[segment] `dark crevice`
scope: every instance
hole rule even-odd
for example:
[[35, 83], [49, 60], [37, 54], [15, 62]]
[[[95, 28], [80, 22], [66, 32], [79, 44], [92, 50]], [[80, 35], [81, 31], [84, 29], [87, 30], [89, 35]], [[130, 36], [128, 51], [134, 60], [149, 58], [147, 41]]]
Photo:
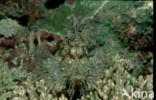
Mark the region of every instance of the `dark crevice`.
[[149, 44], [145, 47], [139, 48], [138, 51], [147, 52], [153, 52], [154, 51], [153, 44]]
[[30, 100], [30, 96], [28, 92], [26, 92], [26, 96], [28, 97], [28, 100]]
[[36, 39], [33, 41], [35, 45], [36, 47], [38, 44], [38, 40]]
[[7, 50], [15, 48], [12, 46], [5, 46], [6, 51]]
[[3, 38], [4, 36], [0, 34], [0, 38]]
[[49, 9], [53, 9], [57, 8], [62, 4], [64, 4], [65, 0], [47, 0], [47, 3], [46, 1], [45, 6]]
[[37, 95], [40, 96], [41, 96], [41, 93], [40, 92], [36, 90]]
[[29, 17], [30, 16], [24, 15], [26, 16], [18, 17], [10, 16], [8, 17], [18, 21], [18, 23], [24, 26], [27, 26], [28, 25]]
[[55, 39], [53, 37], [49, 37], [45, 39], [49, 42], [51, 42]]
[[73, 100], [81, 99], [80, 98], [81, 96], [80, 93], [81, 95], [80, 91], [80, 87], [75, 87], [75, 92], [73, 98]]

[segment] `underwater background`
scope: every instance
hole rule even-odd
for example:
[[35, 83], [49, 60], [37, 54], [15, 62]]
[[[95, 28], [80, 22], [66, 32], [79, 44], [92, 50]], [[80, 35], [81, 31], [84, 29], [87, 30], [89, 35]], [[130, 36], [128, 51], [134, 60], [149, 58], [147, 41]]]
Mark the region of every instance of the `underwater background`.
[[154, 98], [153, 85], [153, 49], [154, 45], [153, 32], [153, 0], [118, 0], [53, 0], [0, 0], [0, 100], [134, 100], [151, 100]]

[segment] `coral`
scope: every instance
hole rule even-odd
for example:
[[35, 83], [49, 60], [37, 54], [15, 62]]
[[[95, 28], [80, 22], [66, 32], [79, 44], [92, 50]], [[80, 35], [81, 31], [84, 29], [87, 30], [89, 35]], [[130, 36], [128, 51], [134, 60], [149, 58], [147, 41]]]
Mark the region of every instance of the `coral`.
[[32, 78], [32, 74], [30, 74], [27, 79], [26, 81], [25, 79], [24, 83], [23, 81], [21, 85], [15, 85], [13, 88], [13, 95], [11, 99], [14, 100], [20, 99], [21, 100], [68, 100], [63, 94], [59, 97], [58, 98], [55, 94], [54, 96], [51, 91], [49, 91], [48, 87], [46, 85], [44, 80], [42, 80], [34, 82], [31, 80], [33, 80]]
[[8, 68], [8, 64], [1, 61], [0, 64], [0, 99], [2, 100], [6, 100], [12, 97], [13, 96], [12, 91], [13, 91], [13, 87], [27, 77], [27, 74], [23, 68], [23, 62], [21, 62], [21, 64], [19, 68], [15, 69], [16, 68], [10, 69]]
[[49, 14], [48, 14], [43, 18], [39, 20], [35, 21], [29, 23], [30, 27], [36, 28], [40, 30], [44, 30], [48, 32], [55, 33], [59, 34], [63, 36], [67, 35], [68, 31], [67, 33], [65, 25], [71, 20], [71, 17], [74, 17], [78, 19], [79, 18], [81, 19], [79, 23], [82, 23], [88, 19], [90, 19], [94, 17], [99, 10], [103, 7], [106, 2], [107, 4], [107, 1], [100, 1], [94, 2], [86, 0], [78, 0], [80, 1], [75, 1], [73, 5], [72, 6], [66, 5], [68, 4], [63, 4], [61, 5], [57, 8], [51, 11], [49, 11]]
[[96, 41], [99, 46], [104, 46], [105, 44], [109, 44], [110, 42], [114, 42], [114, 49], [112, 49], [116, 52], [119, 51], [123, 56], [127, 57], [131, 60], [134, 65], [133, 67], [137, 68], [133, 70], [133, 74], [136, 78], [143, 74], [145, 76], [151, 73], [152, 73], [153, 67], [152, 69], [153, 64], [151, 63], [153, 59], [153, 8], [153, 2], [151, 1], [140, 1], [142, 2], [129, 1], [125, 2], [121, 1], [110, 1], [101, 9], [95, 18], [91, 19], [91, 23], [93, 26], [92, 30], [88, 31], [94, 33], [94, 37], [96, 37]]
[[[88, 88], [90, 87], [94, 88], [93, 90], [86, 92], [86, 95], [82, 95], [79, 99], [78, 98], [74, 100], [119, 100], [119, 99], [124, 100], [130, 100], [133, 98], [129, 97], [123, 97], [122, 95], [123, 91], [123, 87], [131, 97], [132, 87], [134, 90], [132, 91], [147, 91], [147, 97], [144, 94], [144, 99], [147, 100], [152, 99], [152, 93], [149, 92], [153, 90], [153, 76], [151, 75], [149, 76], [145, 79], [141, 76], [137, 79], [129, 74], [123, 67], [125, 65], [121, 64], [123, 63], [119, 56], [120, 55], [115, 55], [112, 60], [116, 63], [112, 65], [104, 70], [102, 70], [103, 74], [104, 74], [101, 79], [97, 80], [96, 80], [94, 84], [88, 84]], [[52, 89], [47, 85], [50, 84], [51, 87], [50, 79], [52, 79], [51, 77], [53, 73], [48, 74], [51, 75], [50, 77], [42, 76], [40, 77], [44, 77], [42, 79], [34, 82], [35, 81], [31, 81], [34, 80], [33, 73], [30, 73], [26, 80], [22, 82], [23, 83], [17, 85], [17, 84], [12, 87], [13, 89], [11, 97], [11, 99], [16, 100], [16, 99], [25, 100], [30, 100], [28, 99], [35, 100], [69, 100], [68, 96], [67, 98], [65, 92], [60, 92], [60, 94], [58, 94], [58, 91], [63, 91], [65, 90], [60, 88], [62, 87], [59, 87], [63, 85], [64, 79], [66, 77], [61, 78], [59, 74], [59, 73], [54, 75], [58, 75], [54, 77], [58, 79], [54, 81], [56, 81], [59, 83], [56, 83], [54, 88]], [[52, 65], [50, 66], [48, 65], [52, 64], [51, 59], [47, 59], [49, 60], [48, 64], [46, 60], [45, 59], [46, 64], [44, 64], [44, 67], [51, 67], [51, 70], [53, 66]], [[83, 77], [73, 76], [71, 78], [79, 79]], [[140, 100], [137, 94], [138, 99], [134, 97], [136, 100]], [[149, 97], [148, 96], [151, 95], [151, 98]], [[47, 80], [49, 80], [49, 84], [48, 82]], [[53, 59], [54, 60], [56, 61], [56, 59]], [[56, 90], [54, 90], [55, 87]]]
[[[153, 75], [147, 76], [147, 77], [145, 80], [141, 75], [138, 79], [132, 76], [125, 70], [121, 64], [122, 62], [118, 59], [117, 55], [116, 57], [114, 57], [115, 62], [114, 66], [113, 66], [109, 68], [104, 71], [105, 75], [102, 80], [97, 81], [96, 86], [95, 84], [96, 91], [92, 92], [91, 91], [88, 95], [81, 97], [81, 99], [79, 100], [131, 100], [132, 98], [136, 100], [140, 100], [141, 97], [142, 98], [144, 98], [144, 100], [152, 100], [154, 95], [152, 92], [153, 90]], [[141, 92], [135, 96], [138, 96], [136, 97], [132, 97], [132, 91], [136, 91]], [[123, 89], [125, 89], [129, 95], [130, 96], [123, 96], [122, 93], [124, 93]], [[145, 93], [142, 97], [141, 91], [145, 91], [147, 92], [147, 96], [146, 93]], [[140, 95], [140, 99], [139, 96], [139, 94]]]
[[7, 38], [12, 36], [16, 34], [19, 34], [20, 32], [23, 28], [22, 26], [18, 24], [18, 22], [11, 19], [4, 19], [0, 20], [0, 35], [5, 35], [3, 36]]

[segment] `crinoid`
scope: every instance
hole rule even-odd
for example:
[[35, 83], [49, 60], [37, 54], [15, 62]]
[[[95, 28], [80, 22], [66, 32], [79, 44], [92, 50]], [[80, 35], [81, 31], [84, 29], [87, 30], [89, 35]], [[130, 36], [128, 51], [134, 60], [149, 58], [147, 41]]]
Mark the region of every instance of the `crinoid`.
[[98, 80], [102, 78], [104, 74], [104, 70], [109, 67], [112, 66], [113, 62], [109, 55], [109, 57], [108, 58], [106, 53], [100, 54], [95, 42], [90, 38], [88, 34], [83, 34], [83, 31], [73, 31], [67, 35], [64, 39], [59, 49], [56, 53], [56, 54], [43, 61], [41, 65], [36, 68], [35, 77], [36, 80], [44, 79], [49, 87], [53, 90], [54, 90], [57, 95], [58, 96], [62, 94], [63, 94], [68, 98], [71, 100], [76, 100], [74, 99], [80, 98], [80, 96], [87, 94], [87, 92], [94, 90], [94, 83]]

